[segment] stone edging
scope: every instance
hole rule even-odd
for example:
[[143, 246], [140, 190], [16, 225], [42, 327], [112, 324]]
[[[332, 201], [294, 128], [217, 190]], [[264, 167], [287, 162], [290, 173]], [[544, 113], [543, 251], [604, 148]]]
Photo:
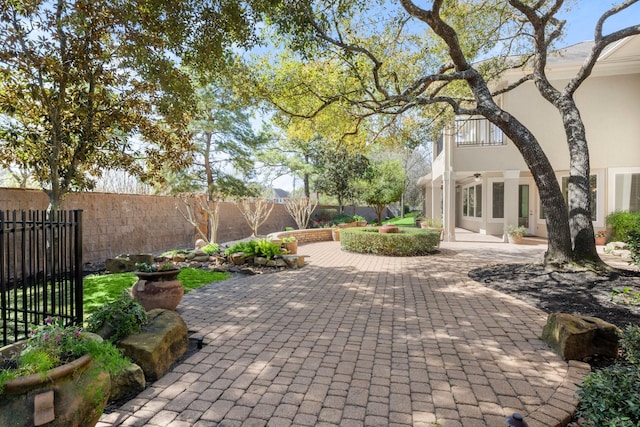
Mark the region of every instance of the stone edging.
[[569, 423], [574, 413], [579, 401], [576, 392], [581, 385], [584, 377], [590, 372], [590, 365], [586, 363], [577, 361], [569, 360], [567, 373], [562, 383], [544, 405], [541, 406], [536, 410], [524, 417], [530, 427], [564, 427]]
[[309, 229], [285, 231], [270, 233], [267, 237], [267, 239], [282, 239], [286, 237], [295, 237], [299, 243], [307, 243], [333, 240], [332, 235], [332, 228], [315, 228], [313, 229]]

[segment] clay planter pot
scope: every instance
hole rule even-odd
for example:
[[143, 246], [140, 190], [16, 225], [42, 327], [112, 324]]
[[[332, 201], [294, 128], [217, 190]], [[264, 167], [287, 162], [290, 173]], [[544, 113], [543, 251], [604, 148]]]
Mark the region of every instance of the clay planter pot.
[[333, 228], [332, 231], [332, 239], [335, 241], [340, 241], [340, 229], [337, 228]]
[[599, 246], [603, 246], [606, 245], [606, 238], [605, 236], [599, 237], [596, 236], [595, 239], [595, 244]]
[[524, 237], [522, 235], [518, 234], [508, 234], [508, 242], [514, 244], [522, 244], [523, 242]]
[[134, 272], [139, 279], [130, 290], [132, 298], [139, 302], [147, 311], [158, 308], [174, 310], [180, 302], [184, 294], [184, 289], [182, 284], [177, 278], [180, 269], [154, 272]]
[[399, 231], [399, 227], [391, 224], [385, 224], [379, 228], [379, 233], [398, 233]]
[[292, 242], [286, 242], [282, 243], [282, 247], [286, 250], [287, 250], [287, 253], [292, 255], [297, 254], [298, 241], [294, 241]]
[[[92, 356], [86, 355], [71, 362], [53, 369], [43, 375], [35, 374], [17, 378], [6, 383], [3, 392], [0, 396], [0, 425], [21, 427], [44, 425], [48, 427], [91, 427], [97, 424], [109, 397], [111, 382], [109, 374], [93, 364]], [[25, 342], [19, 342], [0, 349], [0, 353], [7, 355], [20, 349]]]

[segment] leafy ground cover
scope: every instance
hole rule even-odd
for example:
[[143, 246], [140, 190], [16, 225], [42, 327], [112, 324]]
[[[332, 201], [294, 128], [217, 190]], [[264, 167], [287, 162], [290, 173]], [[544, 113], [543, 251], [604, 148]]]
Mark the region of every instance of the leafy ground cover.
[[[117, 273], [113, 274], [96, 274], [85, 277], [84, 282], [84, 296], [83, 300], [85, 317], [92, 313], [99, 307], [108, 302], [113, 301], [121, 297], [123, 293], [135, 283], [137, 279], [134, 273]], [[230, 275], [229, 273], [213, 272], [195, 268], [182, 268], [177, 278], [183, 283], [185, 289], [185, 293], [202, 286], [211, 283], [226, 280]]]

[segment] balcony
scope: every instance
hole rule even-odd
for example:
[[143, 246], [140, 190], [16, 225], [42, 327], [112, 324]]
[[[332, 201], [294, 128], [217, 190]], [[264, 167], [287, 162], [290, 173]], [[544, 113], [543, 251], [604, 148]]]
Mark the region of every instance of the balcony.
[[457, 147], [476, 146], [497, 146], [506, 145], [506, 140], [501, 129], [483, 118], [457, 118], [455, 122], [454, 139]]

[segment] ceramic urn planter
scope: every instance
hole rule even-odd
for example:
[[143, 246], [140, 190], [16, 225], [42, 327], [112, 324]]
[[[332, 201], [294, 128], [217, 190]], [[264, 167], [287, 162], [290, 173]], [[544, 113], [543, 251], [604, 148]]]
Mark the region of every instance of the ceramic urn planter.
[[180, 302], [184, 294], [184, 287], [177, 277], [180, 269], [173, 269], [164, 271], [148, 272], [135, 271], [138, 280], [133, 286], [130, 291], [132, 298], [139, 302], [147, 311], [157, 308], [174, 310]]
[[[93, 363], [92, 356], [86, 355], [55, 368], [42, 375], [38, 373], [10, 380], [6, 383], [0, 396], [0, 425], [21, 427], [46, 425], [48, 427], [90, 427], [96, 425], [108, 400], [111, 383], [109, 374]], [[0, 353], [7, 355], [19, 350], [24, 342], [19, 342], [0, 349]]]
[[391, 233], [398, 233], [399, 231], [399, 227], [391, 224], [385, 224], [379, 228], [379, 233], [384, 233], [382, 234]]
[[286, 242], [282, 243], [283, 248], [287, 251], [287, 254], [293, 255], [297, 254], [297, 249], [298, 243], [297, 241], [293, 241], [291, 242]]

